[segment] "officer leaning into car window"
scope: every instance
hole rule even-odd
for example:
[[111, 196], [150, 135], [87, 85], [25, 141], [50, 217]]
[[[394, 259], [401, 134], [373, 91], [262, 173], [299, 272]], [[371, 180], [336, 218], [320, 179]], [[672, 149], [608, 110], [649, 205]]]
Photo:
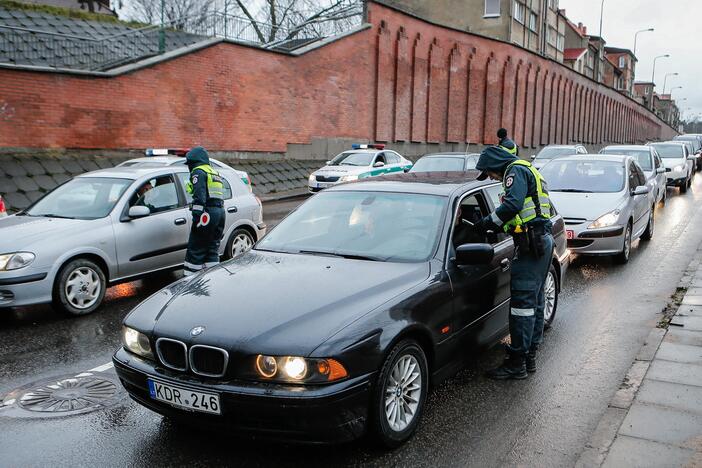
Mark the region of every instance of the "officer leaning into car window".
[[510, 154], [515, 156], [519, 156], [518, 147], [514, 141], [508, 138], [508, 134], [506, 129], [500, 128], [497, 132], [497, 136], [499, 140], [498, 146], [503, 149]]
[[208, 152], [202, 147], [198, 146], [190, 150], [186, 155], [186, 162], [190, 171], [190, 179], [186, 187], [187, 192], [192, 195], [192, 223], [184, 265], [184, 275], [188, 276], [219, 263], [219, 249], [225, 226], [225, 212], [223, 208], [224, 186], [220, 175], [210, 166]]
[[501, 367], [488, 371], [488, 377], [496, 379], [523, 379], [536, 370], [536, 351], [543, 338], [545, 301], [544, 286], [552, 257], [554, 241], [552, 236], [551, 209], [546, 183], [539, 173], [529, 162], [521, 160], [498, 147], [489, 147], [482, 152], [476, 167], [481, 173], [478, 180], [489, 178], [502, 181], [504, 193], [501, 203], [490, 216], [485, 217], [475, 224], [477, 230], [484, 232], [500, 229], [512, 235], [516, 246], [511, 273], [511, 297], [509, 323], [511, 343], [507, 348], [507, 355]]

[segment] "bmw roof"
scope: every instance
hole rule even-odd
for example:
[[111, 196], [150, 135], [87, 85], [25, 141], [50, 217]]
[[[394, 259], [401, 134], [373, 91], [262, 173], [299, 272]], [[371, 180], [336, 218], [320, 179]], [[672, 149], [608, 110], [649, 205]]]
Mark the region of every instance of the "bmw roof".
[[409, 193], [446, 196], [450, 196], [454, 191], [462, 187], [479, 187], [486, 186], [496, 183], [492, 181], [478, 181], [477, 176], [481, 173], [477, 171], [468, 171], [464, 172], [442, 172], [420, 173], [405, 173], [393, 175], [388, 175], [375, 178], [365, 179], [361, 181], [340, 184], [327, 189], [325, 191], [375, 191]]

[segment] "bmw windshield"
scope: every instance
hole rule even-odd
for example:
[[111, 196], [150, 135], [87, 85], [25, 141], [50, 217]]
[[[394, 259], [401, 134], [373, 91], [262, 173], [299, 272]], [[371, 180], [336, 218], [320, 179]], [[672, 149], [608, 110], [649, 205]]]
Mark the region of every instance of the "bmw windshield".
[[375, 153], [365, 152], [346, 152], [340, 154], [333, 159], [330, 165], [335, 166], [369, 166], [375, 155]]
[[134, 182], [130, 179], [78, 177], [67, 182], [46, 195], [25, 211], [24, 215], [77, 219], [97, 219], [107, 216], [125, 191]]
[[257, 244], [256, 250], [335, 256], [365, 260], [401, 262], [425, 262], [433, 253], [438, 241], [441, 223], [447, 202], [445, 197], [406, 193], [335, 191], [320, 193], [310, 199], [287, 217]]
[[549, 192], [609, 193], [620, 192], [624, 187], [624, 167], [622, 162], [590, 160], [579, 161], [571, 160], [556, 160], [543, 167], [540, 171], [548, 184]]

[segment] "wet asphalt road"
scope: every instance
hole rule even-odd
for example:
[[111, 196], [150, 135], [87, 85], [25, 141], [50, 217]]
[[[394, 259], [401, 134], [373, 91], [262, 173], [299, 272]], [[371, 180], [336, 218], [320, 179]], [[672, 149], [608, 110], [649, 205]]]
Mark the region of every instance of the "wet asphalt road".
[[[568, 466], [574, 463], [649, 332], [654, 326], [702, 239], [702, 175], [698, 175], [691, 193], [679, 195], [677, 190], [668, 190], [668, 205], [657, 208], [654, 240], [634, 244], [631, 261], [627, 266], [614, 265], [607, 259], [574, 259], [561, 294], [555, 326], [548, 332], [540, 357], [540, 370], [524, 382], [495, 382], [485, 379], [482, 372], [502, 359], [497, 348], [478, 354], [466, 369], [431, 393], [420, 430], [408, 444], [390, 453], [376, 449], [363, 441], [335, 447], [301, 447], [276, 443], [239, 440], [225, 434], [204, 432], [176, 425], [124, 398], [109, 408], [82, 415], [48, 419], [20, 417], [0, 408], [0, 466], [79, 465], [126, 466], [162, 465], [307, 466], [315, 465], [426, 466]], [[106, 305], [93, 315], [72, 320], [55, 315], [48, 306], [9, 311], [0, 316], [0, 398], [17, 387], [49, 377], [83, 372], [109, 362], [119, 340], [120, 320], [145, 296], [174, 280], [174, 274], [157, 277], [110, 288]], [[298, 200], [266, 206], [270, 225]], [[110, 368], [103, 374], [115, 376]]]

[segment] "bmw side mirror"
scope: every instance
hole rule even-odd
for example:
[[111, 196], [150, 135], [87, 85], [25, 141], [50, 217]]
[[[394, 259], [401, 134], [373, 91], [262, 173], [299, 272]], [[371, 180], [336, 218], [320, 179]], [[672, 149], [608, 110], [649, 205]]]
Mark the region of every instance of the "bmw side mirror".
[[463, 265], [473, 265], [488, 264], [494, 259], [494, 249], [492, 245], [485, 243], [472, 243], [470, 244], [464, 244], [457, 247], [456, 252], [455, 263], [460, 266]]
[[150, 209], [145, 206], [131, 206], [128, 212], [128, 217], [131, 219], [136, 219], [145, 217], [150, 215]]
[[375, 167], [376, 168], [385, 166], [385, 163], [381, 162], [383, 161], [379, 161], [375, 163], [374, 162], [373, 167]]
[[648, 186], [645, 186], [641, 185], [643, 186], [638, 186], [633, 190], [631, 192], [631, 196], [643, 195], [647, 194], [651, 191], [650, 190]]
[[671, 170], [668, 168], [667, 168], [660, 167], [656, 169], [656, 173], [658, 174], [662, 174], [667, 172]]

